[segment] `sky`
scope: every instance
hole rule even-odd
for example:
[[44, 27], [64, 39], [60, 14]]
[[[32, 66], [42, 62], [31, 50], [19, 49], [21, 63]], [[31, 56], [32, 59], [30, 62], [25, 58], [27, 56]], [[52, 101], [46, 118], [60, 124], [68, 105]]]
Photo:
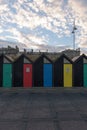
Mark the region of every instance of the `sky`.
[[75, 29], [75, 49], [80, 48], [82, 52], [87, 54], [87, 0], [0, 0], [0, 47], [6, 46], [10, 43], [11, 47], [12, 46], [18, 45], [20, 49], [23, 48], [30, 50], [32, 49], [35, 51], [39, 51], [39, 50], [43, 51], [58, 52], [67, 49], [73, 49], [73, 36], [72, 32], [74, 23], [75, 20], [75, 25], [77, 29], [76, 31]]

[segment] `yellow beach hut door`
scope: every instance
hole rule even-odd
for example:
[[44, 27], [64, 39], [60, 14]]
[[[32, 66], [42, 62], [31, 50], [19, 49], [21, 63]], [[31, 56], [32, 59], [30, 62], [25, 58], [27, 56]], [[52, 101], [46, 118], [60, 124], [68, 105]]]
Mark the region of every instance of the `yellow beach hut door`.
[[64, 66], [64, 87], [72, 87], [72, 64], [68, 63], [65, 63]]

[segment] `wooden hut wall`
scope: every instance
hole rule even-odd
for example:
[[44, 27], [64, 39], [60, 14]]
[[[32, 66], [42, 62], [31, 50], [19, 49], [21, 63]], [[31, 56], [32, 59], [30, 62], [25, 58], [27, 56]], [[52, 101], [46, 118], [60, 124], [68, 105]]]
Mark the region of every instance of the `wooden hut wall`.
[[23, 58], [21, 57], [15, 61], [13, 65], [13, 86], [16, 87], [22, 87], [23, 85]]
[[54, 87], [58, 87], [62, 86], [63, 88], [63, 58], [59, 58], [54, 64], [54, 76], [53, 74], [54, 80]]
[[43, 86], [43, 58], [41, 57], [39, 58], [35, 61], [34, 66], [33, 74], [34, 74], [33, 78], [33, 82], [35, 87], [39, 87]]
[[73, 80], [73, 85], [77, 87], [83, 86], [83, 58], [82, 58], [76, 62], [74, 62], [73, 69], [73, 75], [74, 73]]

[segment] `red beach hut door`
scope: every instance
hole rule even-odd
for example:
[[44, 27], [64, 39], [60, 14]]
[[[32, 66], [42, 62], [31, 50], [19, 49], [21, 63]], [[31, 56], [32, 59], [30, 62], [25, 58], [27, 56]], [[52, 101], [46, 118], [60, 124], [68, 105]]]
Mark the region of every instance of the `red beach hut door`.
[[24, 74], [23, 83], [24, 87], [32, 87], [32, 64], [24, 64], [23, 70]]

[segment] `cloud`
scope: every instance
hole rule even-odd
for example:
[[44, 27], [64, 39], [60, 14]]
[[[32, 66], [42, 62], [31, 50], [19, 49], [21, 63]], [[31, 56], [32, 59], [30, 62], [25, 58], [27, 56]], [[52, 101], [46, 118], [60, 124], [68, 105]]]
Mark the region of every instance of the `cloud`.
[[[1, 26], [0, 37], [2, 37], [4, 39], [10, 40], [15, 39], [15, 41], [22, 42], [28, 47], [35, 48], [41, 48], [41, 45], [44, 49], [45, 48], [48, 46], [50, 50], [50, 44], [49, 42], [51, 38], [50, 37], [49, 32], [50, 32], [54, 33], [57, 37], [58, 38], [71, 37], [71, 35], [73, 24], [74, 18], [75, 18], [77, 30], [76, 31], [76, 41], [77, 47], [81, 47], [82, 48], [86, 47], [87, 41], [86, 39], [87, 35], [87, 1], [85, 0], [67, 0], [66, 4], [65, 5], [65, 0], [23, 0], [14, 0], [12, 3], [12, 0], [0, 0], [0, 28]], [[3, 33], [7, 30], [13, 35], [9, 36], [8, 35], [3, 36], [1, 35], [2, 31]], [[40, 34], [40, 31], [35, 31], [36, 29], [39, 30], [39, 28], [43, 31], [43, 35]], [[25, 27], [27, 29], [29, 33], [25, 33], [24, 30]], [[44, 29], [48, 31], [44, 33]], [[48, 37], [45, 36], [48, 35]], [[61, 42], [57, 43], [60, 44], [60, 43]]]
[[77, 46], [82, 48], [83, 49], [85, 47], [87, 47], [87, 14], [86, 16], [87, 12], [87, 1], [85, 0], [72, 0], [74, 1], [70, 0], [68, 1], [68, 5], [69, 11], [71, 8], [71, 10], [68, 14], [68, 15], [72, 15], [73, 18], [75, 18], [76, 24], [78, 30], [76, 32], [76, 40]]

